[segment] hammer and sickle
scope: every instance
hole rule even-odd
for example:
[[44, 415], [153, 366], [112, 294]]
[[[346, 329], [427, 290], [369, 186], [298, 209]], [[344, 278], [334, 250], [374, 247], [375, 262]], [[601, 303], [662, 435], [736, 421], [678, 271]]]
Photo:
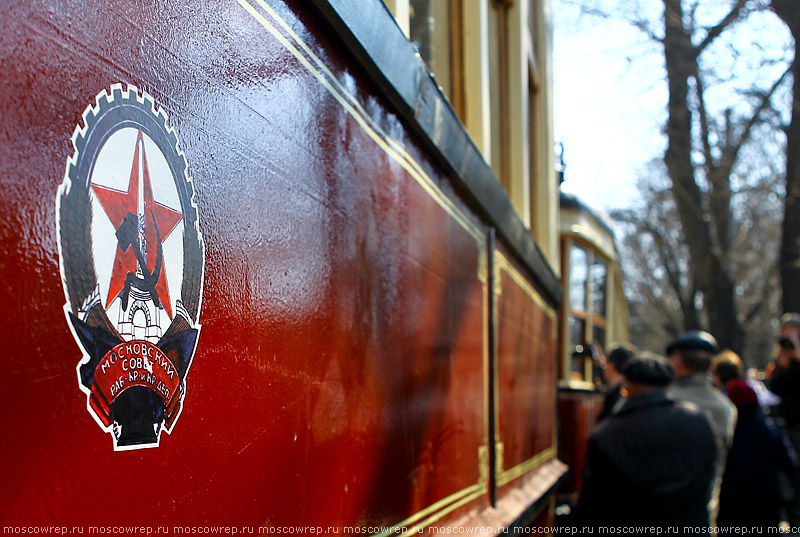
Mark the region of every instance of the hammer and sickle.
[[127, 272], [121, 298], [123, 311], [127, 309], [130, 288], [133, 283], [140, 289], [149, 293], [156, 307], [162, 307], [155, 287], [160, 277], [163, 258], [163, 251], [159, 228], [152, 210], [148, 204], [147, 208], [150, 212], [155, 227], [157, 250], [156, 260], [153, 272], [149, 271], [146, 260], [138, 244], [138, 216], [129, 211], [117, 229], [116, 234], [120, 248], [124, 252], [131, 247], [133, 251], [143, 275], [140, 279], [135, 273]]

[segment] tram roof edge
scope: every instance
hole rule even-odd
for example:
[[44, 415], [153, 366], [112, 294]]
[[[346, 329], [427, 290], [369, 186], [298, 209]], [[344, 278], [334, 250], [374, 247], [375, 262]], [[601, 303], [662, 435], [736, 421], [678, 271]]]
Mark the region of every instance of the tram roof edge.
[[585, 213], [596, 222], [598, 226], [605, 230], [613, 239], [615, 236], [612, 221], [606, 213], [598, 211], [585, 203], [575, 194], [559, 191], [559, 203], [561, 209], [573, 210]]
[[532, 274], [541, 288], [555, 304], [559, 304], [563, 295], [560, 282], [535, 240], [513, 207], [506, 193], [443, 95], [415, 48], [407, 39], [384, 3], [379, 0], [310, 0], [333, 30], [345, 43], [371, 79], [409, 126], [414, 130], [440, 164], [449, 170], [453, 185], [496, 230], [506, 246], [513, 252]]

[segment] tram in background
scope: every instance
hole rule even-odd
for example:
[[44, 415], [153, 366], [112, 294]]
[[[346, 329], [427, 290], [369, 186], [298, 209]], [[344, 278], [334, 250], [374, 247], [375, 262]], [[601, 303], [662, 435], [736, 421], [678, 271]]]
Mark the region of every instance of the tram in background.
[[560, 196], [560, 211], [561, 281], [565, 292], [559, 314], [559, 398], [558, 405], [560, 430], [559, 443], [559, 458], [569, 466], [569, 471], [559, 491], [559, 501], [568, 504], [576, 504], [581, 486], [588, 438], [592, 431], [603, 400], [603, 382], [594, 349], [604, 352], [615, 344], [626, 343], [630, 341], [628, 304], [624, 295], [618, 253], [611, 224], [607, 216], [590, 208], [576, 196], [562, 192]]
[[[581, 435], [567, 431], [590, 421], [593, 382], [589, 363], [571, 357], [576, 345], [617, 337], [615, 323], [624, 322], [613, 245], [586, 212], [559, 206], [552, 136], [552, 43], [549, 4], [544, 0], [214, 0], [160, 3], [6, 2], [0, 6], [1, 207], [0, 264], [5, 381], [2, 392], [6, 440], [0, 449], [5, 496], [0, 512], [3, 526], [255, 528], [256, 533], [413, 534], [435, 526], [504, 527], [553, 524], [559, 482], [580, 464]], [[559, 221], [572, 223], [559, 241]]]

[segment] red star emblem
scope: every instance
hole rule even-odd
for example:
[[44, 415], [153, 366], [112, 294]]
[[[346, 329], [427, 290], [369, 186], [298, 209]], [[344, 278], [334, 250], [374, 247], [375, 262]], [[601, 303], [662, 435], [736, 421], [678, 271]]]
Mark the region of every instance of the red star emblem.
[[[115, 229], [119, 229], [125, 218], [129, 213], [134, 215], [138, 214], [140, 167], [140, 150], [141, 152], [141, 167], [145, 222], [144, 227], [144, 235], [147, 252], [145, 256], [148, 272], [155, 271], [158, 245], [153, 218], [157, 224], [163, 243], [182, 219], [182, 213], [155, 202], [152, 193], [148, 167], [143, 140], [143, 134], [139, 130], [127, 192], [123, 192], [93, 184], [92, 188]], [[106, 309], [125, 287], [125, 280], [128, 273], [136, 274], [138, 265], [133, 248], [128, 248], [124, 251], [118, 243], [116, 252], [106, 305]], [[172, 317], [171, 303], [164, 266], [162, 261], [155, 289], [160, 301], [171, 319]]]

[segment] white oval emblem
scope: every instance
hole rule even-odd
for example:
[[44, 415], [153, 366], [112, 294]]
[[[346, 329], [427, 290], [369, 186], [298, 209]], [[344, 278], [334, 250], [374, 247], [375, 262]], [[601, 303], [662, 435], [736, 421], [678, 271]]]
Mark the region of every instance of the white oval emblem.
[[72, 137], [74, 153], [68, 160], [65, 177], [56, 197], [58, 241], [62, 279], [67, 300], [65, 309], [72, 332], [84, 355], [77, 368], [80, 389], [88, 395], [87, 407], [99, 425], [113, 436], [115, 450], [157, 447], [163, 430], [170, 434], [182, 410], [186, 389], [186, 377], [195, 352], [200, 328], [198, 323], [202, 299], [204, 251], [192, 186], [176, 134], [167, 124], [167, 116], [147, 94], [139, 94], [136, 87], [117, 84], [97, 95], [95, 105], [87, 107]]

